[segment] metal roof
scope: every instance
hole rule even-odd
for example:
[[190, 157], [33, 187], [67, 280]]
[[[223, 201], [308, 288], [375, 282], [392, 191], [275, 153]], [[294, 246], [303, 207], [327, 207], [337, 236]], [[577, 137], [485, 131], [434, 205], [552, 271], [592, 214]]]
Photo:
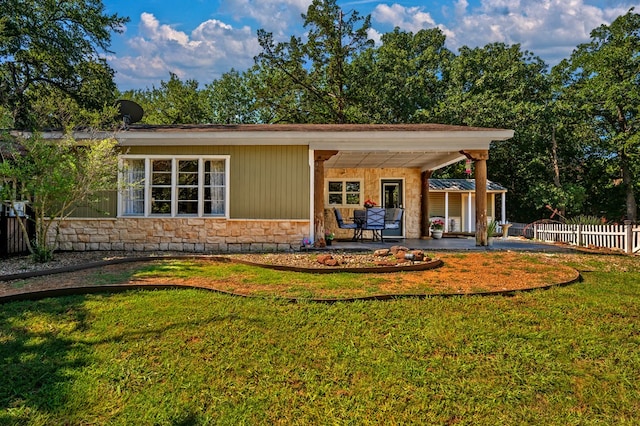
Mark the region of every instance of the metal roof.
[[[464, 192], [475, 191], [475, 179], [429, 179], [429, 187], [430, 191], [457, 192]], [[505, 192], [508, 190], [499, 184], [487, 180], [487, 191], [501, 192]]]

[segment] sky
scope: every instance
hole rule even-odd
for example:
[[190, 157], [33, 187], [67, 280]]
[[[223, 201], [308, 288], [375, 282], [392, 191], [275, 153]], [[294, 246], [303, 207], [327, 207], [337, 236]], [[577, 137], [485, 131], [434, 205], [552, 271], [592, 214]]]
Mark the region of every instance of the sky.
[[[105, 54], [109, 65], [116, 71], [115, 80], [120, 91], [158, 87], [174, 73], [182, 80], [194, 79], [204, 86], [232, 69], [243, 71], [253, 65], [253, 58], [261, 52], [257, 39], [257, 29], [273, 33], [275, 41], [286, 41], [293, 35], [304, 37], [301, 14], [306, 12], [312, 0], [138, 0], [103, 0], [106, 13], [129, 17], [130, 21], [120, 34], [112, 34], [111, 53]], [[339, 0], [338, 4], [344, 12], [357, 11], [362, 15], [372, 15], [370, 37], [379, 44], [380, 36], [396, 27], [414, 33], [422, 29], [438, 27], [446, 34], [446, 46], [456, 54], [461, 46], [480, 47], [496, 42], [516, 44], [540, 57], [551, 67], [569, 56], [579, 44], [589, 41], [591, 30], [603, 24], [608, 24], [634, 6], [640, 13], [640, 2], [620, 0], [427, 0], [418, 1]]]

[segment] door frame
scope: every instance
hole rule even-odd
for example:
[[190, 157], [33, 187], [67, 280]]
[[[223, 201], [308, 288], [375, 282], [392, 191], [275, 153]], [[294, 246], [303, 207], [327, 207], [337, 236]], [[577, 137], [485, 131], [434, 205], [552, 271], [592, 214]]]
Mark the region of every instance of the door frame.
[[[384, 208], [388, 208], [385, 204], [385, 184], [397, 185], [399, 188], [399, 207], [404, 209], [405, 191], [405, 178], [389, 177], [391, 178], [381, 178], [379, 187], [380, 189], [380, 194], [381, 206]], [[387, 230], [383, 231], [385, 237], [393, 237], [404, 238], [405, 233], [405, 229], [404, 222], [405, 224], [406, 209], [404, 214], [403, 214], [399, 230]]]

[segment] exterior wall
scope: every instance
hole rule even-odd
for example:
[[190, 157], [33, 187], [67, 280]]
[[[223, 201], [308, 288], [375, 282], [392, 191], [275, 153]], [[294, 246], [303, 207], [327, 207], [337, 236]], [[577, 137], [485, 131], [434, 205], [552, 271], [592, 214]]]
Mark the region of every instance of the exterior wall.
[[[362, 200], [370, 199], [381, 205], [381, 179], [403, 179], [403, 205], [405, 209], [404, 216], [404, 238], [420, 238], [420, 210], [421, 188], [421, 176], [420, 169], [414, 168], [386, 168], [374, 169], [357, 168], [353, 169], [325, 169], [325, 179], [361, 179], [363, 183], [363, 189], [361, 194]], [[353, 234], [353, 230], [342, 230], [338, 228], [332, 208], [325, 204], [325, 229], [335, 233], [337, 238], [350, 238]], [[353, 216], [353, 209], [341, 208], [340, 210], [345, 220]]]
[[308, 219], [310, 215], [310, 170], [307, 146], [261, 146], [244, 145], [240, 146], [193, 146], [131, 147], [126, 154], [161, 155], [230, 155], [230, 184], [229, 217], [233, 219]]
[[[208, 252], [285, 251], [299, 249], [303, 238], [309, 236], [309, 220], [231, 220], [208, 218], [121, 218], [117, 219], [67, 219], [61, 223], [58, 235], [59, 249], [75, 251], [98, 250], [153, 251]], [[55, 241], [57, 230], [51, 228], [49, 236], [50, 243]]]

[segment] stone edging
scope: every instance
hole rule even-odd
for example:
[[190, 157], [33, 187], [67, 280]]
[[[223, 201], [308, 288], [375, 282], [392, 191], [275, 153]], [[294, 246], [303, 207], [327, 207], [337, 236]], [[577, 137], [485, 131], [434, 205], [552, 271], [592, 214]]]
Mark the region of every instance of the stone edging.
[[[191, 289], [202, 289], [236, 297], [265, 299], [261, 296], [246, 295], [207, 287], [179, 284], [111, 284], [109, 285], [68, 287], [0, 296], [0, 304], [16, 301], [37, 300], [45, 298], [85, 294], [124, 292], [134, 290]], [[291, 303], [307, 302], [328, 303], [363, 301], [379, 301], [412, 298], [420, 299], [435, 298], [448, 298], [466, 296], [512, 296], [516, 294], [538, 290], [545, 290], [555, 287], [561, 287], [582, 281], [582, 277], [579, 271], [574, 269], [575, 275], [569, 280], [536, 287], [485, 292], [465, 293], [404, 294], [387, 294], [347, 298], [308, 298], [268, 297], [274, 300], [279, 300]], [[267, 268], [273, 267], [278, 270], [287, 270], [285, 266], [258, 264], [246, 261], [239, 262], [235, 259], [222, 256], [212, 256], [184, 255], [182, 256], [155, 256], [123, 258], [104, 261], [100, 261], [43, 271], [36, 271], [0, 276], [0, 282], [76, 271], [117, 264], [136, 262], [144, 262], [160, 260], [193, 259], [209, 259], [224, 262], [232, 262]], [[426, 269], [433, 269], [442, 265], [442, 260], [438, 260], [426, 263], [440, 262], [436, 265]], [[348, 272], [343, 268], [337, 268], [329, 272]], [[307, 272], [307, 268], [296, 268]]]

